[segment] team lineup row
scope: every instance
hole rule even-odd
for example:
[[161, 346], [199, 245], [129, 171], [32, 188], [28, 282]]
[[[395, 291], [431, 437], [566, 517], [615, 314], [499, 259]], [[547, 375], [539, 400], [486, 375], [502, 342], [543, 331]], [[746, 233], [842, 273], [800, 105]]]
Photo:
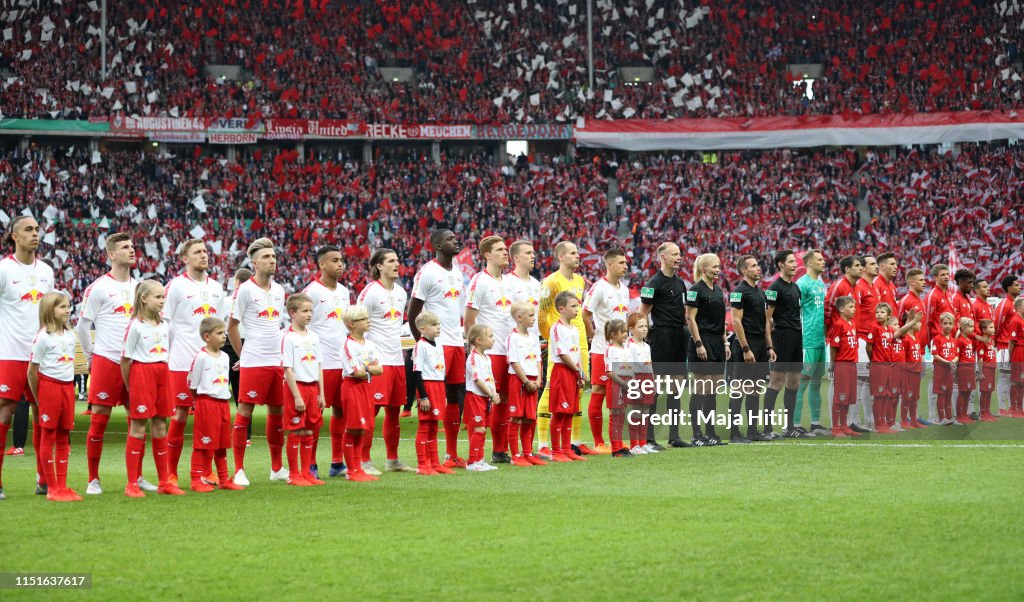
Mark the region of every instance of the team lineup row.
[[[992, 315], [985, 286], [964, 269], [956, 272], [957, 292], [947, 297], [949, 269], [933, 266], [936, 285], [923, 302], [924, 272], [914, 268], [906, 273], [909, 292], [896, 304], [896, 257], [843, 258], [843, 277], [827, 290], [821, 279], [825, 257], [815, 249], [802, 256], [808, 273], [794, 283], [797, 261], [792, 250], [776, 254], [779, 277], [764, 291], [757, 259], [746, 255], [737, 263], [744, 280], [729, 295], [734, 336], [727, 338], [725, 295], [716, 283], [722, 266], [713, 254], [698, 256], [690, 290], [679, 276], [680, 247], [666, 242], [658, 250], [661, 269], [642, 288], [639, 311], [629, 315], [626, 256], [619, 249], [605, 253], [606, 276], [585, 290], [575, 244], [561, 241], [554, 250], [561, 267], [542, 283], [531, 276], [535, 253], [531, 243], [487, 236], [478, 243], [485, 267], [466, 284], [454, 257], [462, 250], [454, 233], [439, 229], [430, 236], [436, 257], [417, 272], [410, 298], [397, 282], [399, 259], [390, 249], [375, 249], [369, 261], [372, 280], [355, 299], [338, 280], [346, 265], [338, 247], [317, 248], [318, 279], [290, 298], [274, 279], [278, 260], [271, 240], [259, 239], [247, 248], [252, 278], [238, 273], [232, 299], [206, 273], [210, 263], [204, 242], [193, 238], [178, 245], [184, 271], [165, 285], [132, 278], [135, 250], [129, 235], [112, 233], [104, 242], [112, 270], [85, 290], [76, 331], [90, 366], [89, 400], [93, 410], [87, 439], [88, 493], [100, 494], [99, 467], [110, 409], [126, 404], [131, 422], [126, 452], [127, 496], [143, 497], [141, 486], [179, 495], [177, 471], [190, 407], [195, 409], [191, 481], [195, 491], [245, 488], [246, 435], [255, 405], [266, 405], [272, 478], [300, 486], [321, 485], [315, 459], [323, 411], [330, 407], [331, 475], [354, 481], [374, 480], [381, 473], [368, 461], [375, 417], [383, 407], [386, 470], [439, 474], [461, 466], [477, 472], [496, 468], [482, 457], [487, 428], [491, 430], [493, 462], [526, 465], [585, 460], [585, 455], [607, 453], [620, 457], [660, 451], [651, 421], [630, 422], [628, 446], [623, 441], [625, 405], [640, 413], [653, 412], [652, 396], [627, 401], [621, 393], [630, 380], [652, 378], [652, 362], [685, 362], [700, 384], [689, 400], [694, 436], [688, 443], [670, 426], [669, 445], [682, 447], [722, 444], [711, 423], [703, 430], [695, 416], [715, 409], [714, 388], [732, 355], [746, 378], [770, 372], [762, 409], [758, 395], [747, 396], [748, 411], [770, 413], [782, 388], [787, 418], [784, 436], [808, 436], [800, 425], [803, 393], [808, 392], [812, 433], [841, 436], [873, 429], [881, 433], [927, 424], [917, 416], [914, 385], [924, 345], [931, 343], [936, 364], [930, 421], [954, 422], [949, 399], [957, 398], [956, 421], [966, 422], [976, 369], [982, 378], [981, 419], [990, 418], [988, 403], [997, 379], [1009, 389], [999, 400], [1005, 415], [1020, 412], [1024, 358], [1024, 311], [1017, 278], [1003, 279], [1005, 297]], [[0, 263], [0, 441], [5, 441], [15, 401], [34, 398], [33, 429], [40, 489], [57, 502], [81, 498], [67, 487], [68, 432], [73, 427], [73, 333], [69, 327], [70, 299], [53, 291], [53, 269], [35, 258], [40, 228], [33, 218], [19, 215], [7, 228], [15, 252]], [[405, 320], [414, 337], [412, 381], [418, 397], [417, 470], [398, 459], [399, 412], [407, 396], [401, 338]], [[835, 372], [831, 432], [821, 426], [821, 386], [827, 345]], [[580, 394], [588, 379], [593, 386], [587, 411], [595, 446], [582, 444]], [[159, 482], [154, 488], [140, 474], [148, 425]], [[746, 438], [733, 425], [732, 442], [778, 438], [769, 425], [760, 432], [749, 423]], [[469, 462], [458, 457], [458, 434], [463, 422], [469, 432]], [[237, 411], [231, 419], [229, 371], [238, 369]], [[445, 429], [446, 453], [442, 464], [437, 449], [438, 421]], [[221, 349], [226, 339], [240, 358], [233, 367]], [[608, 444], [602, 433], [605, 407], [609, 410]], [[227, 471], [227, 448], [234, 450], [234, 473]], [[547, 366], [542, 357], [540, 333], [548, 340]], [[996, 378], [995, 361], [1006, 364], [1005, 378]], [[668, 409], [679, 411], [681, 399], [669, 396]], [[903, 399], [903, 421], [894, 420], [898, 400]], [[858, 358], [869, 371], [848, 370]]]

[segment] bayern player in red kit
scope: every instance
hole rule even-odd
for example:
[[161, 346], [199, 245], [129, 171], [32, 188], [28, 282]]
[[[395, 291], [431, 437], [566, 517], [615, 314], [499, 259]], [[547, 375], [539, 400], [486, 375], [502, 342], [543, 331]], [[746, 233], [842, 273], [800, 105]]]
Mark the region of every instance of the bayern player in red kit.
[[[949, 313], [955, 317], [949, 297], [949, 267], [944, 264], [936, 264], [931, 267], [930, 272], [935, 285], [925, 298], [925, 314], [927, 338], [930, 346], [936, 335], [942, 334], [941, 317], [944, 313]], [[940, 421], [937, 411], [937, 391], [934, 386], [929, 389], [928, 401], [929, 409], [929, 416], [927, 421], [921, 420], [922, 424], [929, 425]], [[933, 363], [933, 383], [935, 378], [935, 370], [937, 366]], [[935, 355], [936, 351], [933, 347], [930, 352]]]
[[169, 424], [167, 439], [169, 476], [170, 483], [178, 484], [177, 470], [183, 447], [184, 434], [190, 409], [194, 403], [188, 381], [189, 370], [196, 355], [204, 346], [199, 326], [206, 317], [217, 317], [225, 295], [222, 285], [207, 275], [209, 256], [205, 243], [198, 239], [188, 239], [179, 246], [179, 255], [185, 265], [185, 271], [170, 281], [165, 290], [166, 297], [164, 315], [169, 323], [170, 343], [169, 367], [170, 371], [169, 390], [175, 410], [175, 414]]
[[[302, 291], [313, 301], [313, 316], [308, 328], [319, 336], [323, 375], [323, 385], [326, 405], [331, 409], [329, 428], [331, 443], [331, 459], [330, 478], [345, 475], [344, 452], [344, 436], [345, 428], [341, 396], [343, 377], [341, 354], [348, 332], [344, 324], [344, 312], [351, 303], [351, 295], [349, 289], [339, 282], [346, 269], [346, 263], [339, 248], [333, 245], [324, 245], [317, 249], [316, 258], [320, 275]], [[314, 437], [311, 473], [318, 478], [319, 474], [316, 458], [318, 435]]]
[[[373, 344], [380, 356], [383, 372], [380, 376], [372, 379], [374, 416], [383, 405], [385, 413], [382, 429], [386, 450], [386, 470], [390, 472], [415, 472], [415, 469], [403, 463], [398, 456], [400, 434], [399, 415], [402, 407], [407, 399], [405, 365], [401, 344], [401, 331], [408, 295], [399, 283], [399, 259], [392, 249], [380, 248], [374, 251], [369, 260], [370, 276], [373, 280], [360, 292], [356, 303], [364, 306], [368, 311], [370, 326], [365, 338]], [[362, 438], [362, 450], [363, 470], [372, 477], [381, 474], [370, 461], [373, 426], [371, 422], [368, 434]]]
[[[232, 432], [232, 443], [235, 466], [234, 484], [245, 487], [250, 484], [244, 469], [247, 432], [255, 405], [267, 405], [266, 433], [271, 459], [270, 481], [288, 481], [288, 470], [282, 466], [282, 452], [284, 444], [283, 425], [284, 374], [281, 364], [281, 341], [285, 308], [285, 293], [283, 287], [273, 280], [277, 267], [277, 259], [272, 240], [260, 237], [246, 249], [255, 275], [235, 289], [233, 306], [228, 325], [229, 342], [239, 357], [240, 372], [237, 411]], [[239, 330], [239, 324], [245, 329], [246, 337], [243, 345]]]
[[997, 372], [997, 378], [996, 393], [998, 400], [1000, 415], [1011, 416], [1010, 389], [1010, 367], [1008, 349], [1008, 345], [1010, 338], [1010, 328], [1015, 314], [1014, 304], [1021, 291], [1021, 284], [1019, 276], [1015, 275], [1004, 276], [1000, 283], [1005, 295], [998, 304], [994, 313], [995, 330], [996, 334]]
[[413, 338], [419, 342], [422, 333], [416, 323], [421, 311], [428, 311], [437, 316], [441, 324], [441, 330], [436, 340], [443, 352], [445, 365], [444, 384], [446, 402], [444, 408], [443, 422], [446, 441], [446, 460], [450, 467], [465, 467], [465, 460], [458, 457], [458, 439], [461, 422], [461, 410], [464, 401], [466, 352], [463, 338], [462, 319], [464, 308], [465, 285], [463, 273], [453, 259], [461, 250], [461, 244], [451, 230], [433, 230], [430, 240], [435, 253], [435, 258], [420, 268], [414, 279], [408, 315], [408, 321]]
[[[0, 500], [4, 499], [2, 480], [3, 452], [16, 405], [23, 397], [30, 401], [34, 401], [26, 381], [33, 340], [39, 329], [39, 304], [45, 294], [53, 290], [54, 276], [52, 268], [36, 258], [40, 235], [39, 225], [32, 216], [19, 215], [10, 221], [3, 242], [11, 242], [15, 251], [0, 261]], [[37, 458], [37, 473], [41, 476], [36, 493], [47, 494], [47, 484], [39, 450], [41, 435], [36, 408], [33, 403], [33, 441]]]
[[[130, 321], [138, 281], [132, 277], [131, 270], [135, 263], [135, 251], [130, 235], [123, 233], [113, 233], [106, 238], [105, 247], [111, 268], [109, 272], [95, 281], [85, 291], [76, 333], [90, 367], [88, 399], [93, 411], [87, 437], [86, 452], [88, 464], [88, 479], [87, 494], [97, 495], [102, 493], [99, 471], [105, 432], [113, 407], [127, 404], [127, 392], [120, 368], [123, 340]], [[144, 491], [155, 491], [156, 487], [140, 478], [139, 485]], [[89, 332], [95, 327], [95, 343]]]
[[855, 407], [848, 417], [850, 428], [856, 432], [872, 432], [875, 423], [871, 398], [869, 364], [870, 358], [867, 352], [867, 337], [876, 322], [875, 309], [879, 301], [877, 291], [873, 283], [878, 271], [878, 266], [874, 257], [864, 256], [861, 260], [863, 267], [862, 276], [857, 282], [854, 292], [856, 307], [855, 323], [859, 340], [858, 355], [858, 380], [857, 405], [860, 409], [863, 425], [857, 425], [858, 413]]

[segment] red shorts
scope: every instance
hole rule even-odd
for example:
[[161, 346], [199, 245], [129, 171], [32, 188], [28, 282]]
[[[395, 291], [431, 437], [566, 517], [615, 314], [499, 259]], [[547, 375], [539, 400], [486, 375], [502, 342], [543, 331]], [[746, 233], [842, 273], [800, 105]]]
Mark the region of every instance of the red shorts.
[[315, 382], [310, 383], [298, 382], [296, 384], [305, 407], [304, 411], [298, 412], [295, 406], [295, 399], [289, 387], [284, 386], [285, 401], [283, 409], [283, 426], [285, 430], [316, 430], [322, 426], [322, 411], [319, 406], [319, 383]]
[[976, 387], [975, 363], [969, 363], [965, 365], [958, 365], [957, 370], [957, 387], [959, 391], [973, 391]]
[[[509, 390], [508, 394], [509, 414], [510, 417], [521, 418], [536, 420], [539, 394], [539, 390], [531, 393], [526, 392], [525, 387], [515, 376], [509, 374]], [[526, 377], [539, 385], [540, 380], [539, 377], [530, 377]]]
[[935, 363], [933, 369], [933, 393], [942, 393], [953, 390], [953, 371], [951, 366], [947, 364], [943, 364]]
[[445, 383], [452, 385], [465, 383], [465, 375], [466, 353], [464, 346], [442, 346], [446, 366]]
[[869, 367], [870, 371], [870, 389], [872, 397], [890, 397], [892, 394], [892, 364], [885, 362], [871, 362]]
[[920, 396], [920, 392], [922, 377], [922, 373], [917, 371], [909, 370], [904, 372], [904, 377], [902, 393], [905, 401], [917, 401]]
[[907, 376], [907, 372], [904, 363], [897, 362], [890, 365], [890, 388], [893, 397], [897, 397], [903, 394]]
[[[639, 373], [634, 376], [634, 380], [638, 381], [637, 387], [637, 391], [641, 396], [635, 400], [627, 398], [627, 403], [631, 405], [654, 405], [656, 401], [656, 390], [654, 386], [654, 377], [652, 373]], [[650, 393], [645, 393], [643, 387], [643, 382], [650, 382]]]
[[174, 407], [193, 407], [193, 399], [190, 392], [187, 381], [189, 372], [184, 371], [169, 371], [168, 387], [171, 398], [171, 405]]
[[509, 382], [507, 355], [488, 355], [491, 361], [492, 373], [495, 383], [495, 388], [496, 392], [502, 395], [507, 394], [508, 390]]
[[75, 390], [73, 381], [64, 382], [39, 374], [38, 379], [38, 414], [40, 427], [45, 429], [71, 431], [74, 427], [74, 412]]
[[489, 399], [471, 392], [467, 391], [465, 395], [463, 415], [463, 419], [468, 429], [479, 428], [486, 428], [489, 422], [489, 412], [488, 407]]
[[978, 390], [984, 392], [990, 392], [995, 390], [997, 381], [996, 374], [996, 368], [995, 364], [984, 364], [982, 370]]
[[567, 414], [576, 414], [579, 410], [579, 389], [577, 385], [578, 375], [563, 364], [554, 364], [549, 383], [549, 408], [552, 413]]
[[623, 409], [629, 401], [627, 398], [627, 389], [619, 385], [609, 377], [605, 397], [605, 404], [608, 409]]
[[855, 405], [857, 398], [857, 363], [853, 362], [834, 362], [833, 392], [833, 404], [846, 406]]
[[157, 417], [167, 418], [173, 415], [173, 410], [168, 393], [168, 366], [166, 362], [145, 363], [134, 361], [130, 365], [129, 379], [128, 402], [129, 418], [137, 420], [142, 420]]
[[426, 411], [418, 410], [418, 418], [421, 422], [430, 420], [435, 421], [443, 420], [446, 406], [446, 396], [445, 381], [424, 381], [424, 385], [430, 405], [430, 410]]
[[127, 402], [128, 393], [124, 385], [120, 364], [98, 355], [94, 355], [91, 366], [88, 390], [88, 404], [112, 407], [123, 405]]
[[374, 405], [389, 406], [404, 406], [407, 400], [405, 367], [385, 365], [381, 376], [373, 376], [370, 384], [373, 389], [372, 399]]
[[601, 353], [590, 353], [591, 384], [594, 386], [607, 386], [611, 383], [611, 379], [607, 375], [605, 364], [605, 356]]
[[240, 367], [238, 401], [242, 403], [248, 403], [256, 405], [282, 406], [284, 398], [284, 375], [282, 367], [264, 366], [260, 367]]
[[343, 377], [343, 370], [339, 369], [325, 369], [323, 372], [323, 380], [326, 408], [335, 408], [342, 411], [342, 400], [341, 396]]
[[219, 399], [204, 395], [199, 395], [195, 400], [195, 407], [193, 441], [193, 449], [208, 450], [228, 449], [232, 447], [232, 441], [231, 437], [233, 425], [231, 418], [229, 399]]
[[342, 402], [345, 430], [368, 430], [372, 432], [374, 428], [373, 385], [362, 379], [345, 378], [342, 387]]
[[4, 399], [14, 401], [21, 401], [23, 398], [29, 401], [34, 401], [31, 391], [27, 384], [27, 372], [29, 365], [29, 361], [9, 360], [0, 360], [0, 399]]

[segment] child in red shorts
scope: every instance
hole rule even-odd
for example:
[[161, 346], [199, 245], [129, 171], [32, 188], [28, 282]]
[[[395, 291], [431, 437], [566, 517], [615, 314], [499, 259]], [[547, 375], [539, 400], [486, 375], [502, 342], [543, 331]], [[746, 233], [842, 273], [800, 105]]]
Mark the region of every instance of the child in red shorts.
[[282, 337], [282, 365], [284, 373], [284, 428], [288, 431], [287, 446], [287, 458], [289, 471], [288, 484], [295, 486], [307, 486], [324, 485], [323, 481], [312, 474], [314, 439], [318, 435], [323, 423], [322, 412], [326, 405], [318, 335], [307, 328], [313, 316], [313, 303], [311, 298], [303, 293], [296, 293], [287, 298], [286, 307], [292, 324]]
[[498, 469], [484, 461], [484, 446], [490, 413], [488, 405], [500, 403], [492, 371], [492, 362], [485, 352], [494, 346], [494, 334], [490, 327], [478, 323], [473, 325], [469, 330], [466, 337], [471, 349], [466, 361], [466, 395], [464, 401], [463, 419], [469, 432], [470, 449], [466, 469], [473, 472], [482, 472]]
[[951, 399], [954, 375], [958, 361], [957, 341], [953, 331], [955, 320], [954, 314], [945, 311], [940, 317], [941, 332], [933, 336], [931, 343], [934, 364], [933, 371], [933, 391], [937, 396], [936, 406], [940, 425], [948, 426], [954, 424]]
[[857, 309], [852, 296], [840, 296], [835, 303], [835, 307], [841, 319], [834, 321], [828, 336], [832, 364], [833, 394], [831, 435], [838, 438], [861, 435], [847, 426], [847, 417], [850, 406], [856, 403], [857, 387], [857, 365], [859, 341], [853, 319]]
[[168, 325], [161, 315], [165, 303], [164, 286], [153, 280], [146, 280], [137, 285], [131, 320], [126, 332], [121, 361], [121, 373], [128, 392], [130, 425], [126, 449], [126, 462], [128, 481], [125, 491], [126, 496], [136, 498], [145, 497], [138, 484], [145, 445], [146, 426], [150, 427], [153, 454], [159, 479], [158, 494], [181, 495], [186, 494], [169, 477], [167, 441], [167, 419], [174, 413], [168, 389], [168, 350], [169, 340]]
[[38, 422], [41, 429], [40, 454], [45, 475], [42, 481], [48, 484], [47, 500], [63, 502], [80, 501], [82, 497], [67, 487], [67, 470], [70, 450], [69, 435], [74, 426], [74, 361], [76, 338], [68, 323], [71, 311], [69, 298], [61, 292], [49, 292], [40, 300], [39, 317], [41, 328], [33, 343], [27, 375], [27, 383], [38, 406]]
[[415, 440], [417, 459], [417, 474], [424, 475], [454, 474], [451, 469], [442, 465], [439, 460], [437, 445], [438, 422], [444, 418], [447, 404], [445, 382], [447, 368], [443, 346], [437, 344], [435, 340], [441, 333], [440, 319], [433, 312], [423, 311], [416, 317], [416, 326], [422, 336], [412, 349], [412, 382], [418, 401], [418, 428]]
[[968, 410], [971, 393], [976, 389], [976, 366], [975, 343], [973, 339], [975, 328], [973, 319], [965, 317], [959, 320], [959, 326], [960, 332], [957, 338], [958, 362], [956, 374], [958, 392], [956, 402], [956, 420], [962, 424], [972, 423], [975, 421], [969, 417]]
[[979, 381], [979, 403], [980, 407], [979, 420], [989, 422], [997, 421], [996, 417], [991, 414], [991, 398], [996, 385], [996, 379], [997, 361], [996, 356], [997, 350], [995, 340], [995, 322], [990, 319], [980, 319], [979, 324], [981, 335], [987, 340], [976, 339], [974, 344], [977, 360], [981, 365], [981, 377]]
[[191, 466], [191, 490], [201, 493], [208, 493], [216, 488], [213, 483], [205, 479], [215, 462], [219, 488], [227, 490], [245, 490], [243, 486], [235, 484], [228, 474], [227, 451], [232, 445], [232, 421], [230, 409], [231, 393], [229, 383], [229, 357], [221, 351], [226, 339], [225, 324], [220, 318], [206, 317], [200, 324], [200, 335], [205, 345], [193, 360], [187, 377], [188, 387], [195, 404], [193, 447]]
[[623, 445], [623, 431], [629, 384], [633, 376], [633, 364], [625, 345], [628, 335], [627, 322], [613, 318], [605, 323], [605, 339], [608, 343], [604, 363], [609, 381], [608, 393], [606, 401], [609, 412], [609, 437], [613, 457], [632, 457], [630, 450]]
[[867, 336], [867, 352], [871, 358], [870, 377], [873, 399], [873, 413], [876, 418], [876, 432], [883, 434], [891, 434], [895, 432], [892, 427], [895, 423], [896, 405], [893, 368], [893, 342], [903, 337], [909, 330], [910, 324], [921, 320], [921, 313], [914, 310], [908, 313], [908, 322], [898, 330], [889, 325], [893, 309], [888, 303], [883, 302], [876, 305], [875, 314], [876, 320]]
[[915, 428], [925, 428], [917, 419], [917, 407], [919, 399], [923, 368], [922, 360], [923, 354], [920, 342], [917, 336], [921, 328], [921, 324], [917, 322], [903, 338], [904, 362], [904, 377], [901, 395], [903, 402], [901, 408], [901, 424], [904, 429]]
[[1008, 354], [1010, 361], [1010, 393], [1011, 405], [1010, 416], [1018, 418], [1024, 417], [1024, 296], [1018, 296], [1014, 303], [1014, 313], [1009, 330], [1010, 336], [1008, 344]]
[[632, 455], [642, 455], [659, 453], [647, 442], [646, 425], [645, 421], [655, 403], [654, 378], [650, 345], [645, 341], [650, 326], [648, 317], [636, 312], [628, 314], [627, 323], [630, 335], [625, 346], [633, 366], [633, 379], [637, 381], [635, 394], [628, 397], [627, 419], [630, 443], [630, 451]]
[[549, 405], [552, 415], [550, 428], [552, 443], [552, 459], [557, 462], [576, 461], [587, 461], [583, 457], [574, 453], [571, 447], [572, 418], [579, 410], [579, 391], [586, 381], [586, 375], [581, 367], [581, 359], [579, 331], [571, 322], [578, 315], [580, 308], [579, 300], [572, 291], [563, 291], [555, 297], [554, 305], [559, 314], [559, 319], [551, 326], [549, 340], [549, 355], [553, 364], [549, 385]]
[[367, 459], [362, 458], [363, 437], [372, 437], [375, 415], [373, 401], [372, 378], [384, 374], [377, 348], [364, 337], [369, 328], [368, 312], [364, 304], [350, 305], [345, 311], [345, 324], [349, 333], [343, 346], [341, 357], [343, 369], [342, 401], [345, 430], [343, 437], [344, 457], [347, 466], [346, 479], [355, 482], [377, 481], [378, 477], [366, 473], [361, 466]]
[[519, 466], [546, 465], [545, 461], [533, 455], [533, 442], [537, 418], [538, 392], [542, 385], [543, 368], [541, 362], [541, 354], [539, 336], [529, 330], [535, 323], [536, 308], [531, 302], [519, 301], [511, 305], [510, 312], [516, 326], [509, 335], [506, 347], [508, 351], [509, 375], [508, 383], [510, 423], [508, 433], [508, 443], [513, 455], [512, 465]]

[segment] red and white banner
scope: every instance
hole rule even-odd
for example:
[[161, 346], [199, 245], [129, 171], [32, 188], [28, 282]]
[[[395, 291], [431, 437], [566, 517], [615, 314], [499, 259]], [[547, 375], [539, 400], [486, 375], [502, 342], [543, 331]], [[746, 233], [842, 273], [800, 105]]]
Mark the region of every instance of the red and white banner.
[[359, 135], [365, 131], [365, 124], [359, 121], [333, 120], [322, 119], [320, 120], [310, 120], [306, 121], [306, 135], [310, 137], [331, 138], [342, 138]]
[[844, 146], [884, 146], [986, 141], [1024, 137], [1024, 116], [1016, 112], [967, 111], [959, 112], [931, 113], [845, 117], [840, 115], [822, 116], [653, 120], [588, 120], [575, 130], [576, 142], [582, 146], [620, 149], [629, 151], [757, 149], [791, 147]]
[[265, 131], [263, 137], [269, 140], [301, 140], [307, 132], [307, 121], [294, 119], [268, 119], [264, 121]]
[[114, 131], [205, 131], [207, 127], [206, 118], [182, 118], [160, 117], [132, 117], [120, 115], [110, 116], [110, 128]]
[[256, 144], [258, 137], [257, 132], [209, 132], [207, 135], [209, 144]]
[[423, 139], [427, 140], [444, 139], [469, 139], [474, 137], [473, 125], [407, 125], [385, 124], [368, 124], [366, 128], [366, 137], [370, 139]]
[[199, 144], [206, 142], [206, 134], [202, 132], [175, 132], [146, 132], [145, 137], [155, 142], [174, 143]]

